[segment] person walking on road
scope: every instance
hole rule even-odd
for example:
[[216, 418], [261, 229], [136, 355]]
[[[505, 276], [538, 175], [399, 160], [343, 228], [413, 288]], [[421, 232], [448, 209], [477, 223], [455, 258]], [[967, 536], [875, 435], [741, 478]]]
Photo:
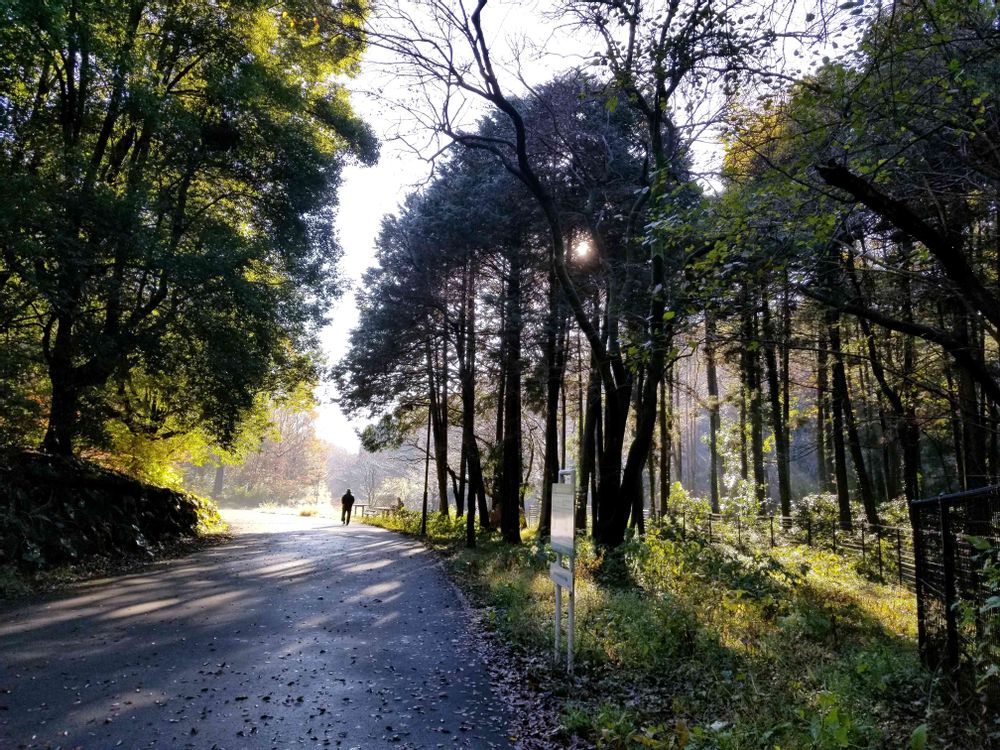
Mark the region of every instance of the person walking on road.
[[342, 497], [342, 523], [345, 525], [349, 525], [351, 517], [352, 508], [355, 501], [355, 499], [349, 487], [346, 492]]

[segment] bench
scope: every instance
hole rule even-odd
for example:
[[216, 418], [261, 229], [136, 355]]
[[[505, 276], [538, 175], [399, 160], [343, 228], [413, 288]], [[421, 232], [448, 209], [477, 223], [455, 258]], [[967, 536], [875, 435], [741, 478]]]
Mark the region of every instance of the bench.
[[380, 515], [396, 513], [399, 509], [397, 505], [393, 504], [394, 505], [377, 505], [365, 506], [364, 515]]

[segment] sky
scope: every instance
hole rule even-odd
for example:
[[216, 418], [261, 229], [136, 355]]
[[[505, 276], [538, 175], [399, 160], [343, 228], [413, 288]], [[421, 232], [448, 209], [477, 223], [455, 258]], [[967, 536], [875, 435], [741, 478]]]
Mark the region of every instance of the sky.
[[[359, 76], [347, 82], [355, 110], [371, 126], [382, 141], [380, 160], [375, 167], [352, 165], [345, 168], [341, 185], [336, 226], [343, 253], [340, 267], [343, 280], [350, 286], [333, 309], [331, 324], [321, 333], [321, 348], [328, 363], [338, 362], [347, 351], [349, 333], [358, 321], [357, 294], [363, 294], [360, 284], [362, 274], [373, 263], [376, 239], [383, 217], [396, 211], [406, 196], [426, 180], [431, 172], [431, 164], [406, 143], [422, 144], [426, 153], [436, 148], [406, 125], [391, 102], [406, 100], [408, 93], [390, 64], [379, 58], [381, 54], [373, 50], [366, 53]], [[336, 393], [332, 383], [323, 383], [316, 390], [318, 402], [316, 430], [319, 438], [347, 450], [356, 451], [361, 447], [356, 431], [365, 425], [365, 420], [349, 420], [336, 403]], [[551, 45], [552, 32], [540, 18], [539, 11], [545, 2], [518, 2], [510, 0], [497, 3], [495, 14], [490, 18], [496, 35], [509, 39], [522, 38], [531, 30], [532, 35]], [[519, 62], [530, 78], [551, 76], [552, 68], [523, 55]], [[395, 138], [401, 131], [408, 136], [407, 143]]]
[[[339, 195], [337, 230], [343, 251], [341, 274], [348, 287], [334, 308], [330, 324], [321, 333], [321, 345], [324, 356], [330, 364], [338, 361], [347, 353], [349, 333], [358, 321], [356, 294], [362, 293], [360, 282], [362, 274], [373, 262], [376, 240], [382, 217], [395, 212], [407, 193], [429, 172], [429, 166], [414, 154], [389, 145], [384, 146], [379, 163], [373, 167], [351, 165], [345, 169]], [[316, 430], [319, 438], [345, 449], [356, 451], [361, 446], [355, 430], [365, 425], [363, 420], [349, 421], [335, 402], [335, 391], [331, 383], [323, 383], [317, 389], [318, 402]]]

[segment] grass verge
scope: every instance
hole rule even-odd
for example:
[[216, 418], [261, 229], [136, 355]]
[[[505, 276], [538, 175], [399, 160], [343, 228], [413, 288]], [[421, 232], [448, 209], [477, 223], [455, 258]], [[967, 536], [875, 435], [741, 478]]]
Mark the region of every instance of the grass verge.
[[[578, 540], [576, 603], [577, 675], [572, 679], [553, 673], [526, 676], [562, 696], [563, 742], [577, 734], [600, 748], [686, 748], [690, 750], [721, 750], [813, 748], [965, 748], [994, 746], [1000, 736], [997, 718], [969, 703], [954, 704], [942, 682], [920, 665], [916, 647], [914, 595], [905, 589], [866, 580], [839, 556], [806, 547], [754, 550], [707, 544], [702, 539], [681, 539], [670, 526], [662, 526], [604, 556], [585, 540]], [[512, 547], [483, 534], [476, 549], [464, 549], [464, 521], [434, 516], [429, 521], [426, 543], [444, 554], [457, 581], [485, 608], [485, 622], [510, 644], [538, 657], [550, 653], [555, 596], [546, 572], [552, 551], [525, 531], [523, 546]], [[419, 533], [420, 514], [407, 513], [365, 518], [365, 522], [414, 536]]]

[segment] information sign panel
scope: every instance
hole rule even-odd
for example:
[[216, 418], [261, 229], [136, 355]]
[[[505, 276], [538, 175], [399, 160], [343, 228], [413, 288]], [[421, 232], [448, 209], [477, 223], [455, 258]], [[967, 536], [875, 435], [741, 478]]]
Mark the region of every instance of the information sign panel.
[[550, 579], [558, 585], [568, 589], [573, 589], [573, 571], [555, 562], [550, 564]]
[[551, 544], [554, 551], [573, 556], [575, 552], [574, 519], [574, 499], [573, 484], [552, 484]]

